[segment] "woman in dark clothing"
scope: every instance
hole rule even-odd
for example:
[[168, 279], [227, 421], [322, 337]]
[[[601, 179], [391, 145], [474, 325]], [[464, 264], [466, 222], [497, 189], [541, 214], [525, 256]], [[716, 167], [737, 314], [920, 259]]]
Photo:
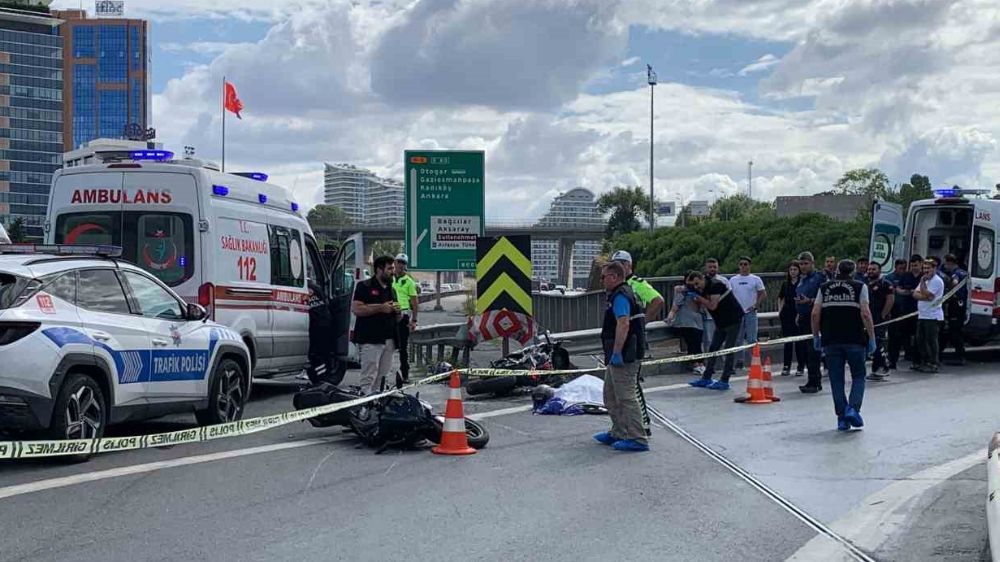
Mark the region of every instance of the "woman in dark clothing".
[[[779, 316], [781, 323], [781, 331], [782, 337], [797, 336], [796, 315], [796, 288], [799, 282], [801, 271], [797, 261], [792, 261], [788, 267], [785, 280], [781, 286], [779, 294]], [[784, 344], [784, 351], [782, 376], [789, 376], [791, 372], [791, 367], [793, 351], [797, 362], [796, 376], [802, 376], [805, 370], [806, 352], [807, 341]]]

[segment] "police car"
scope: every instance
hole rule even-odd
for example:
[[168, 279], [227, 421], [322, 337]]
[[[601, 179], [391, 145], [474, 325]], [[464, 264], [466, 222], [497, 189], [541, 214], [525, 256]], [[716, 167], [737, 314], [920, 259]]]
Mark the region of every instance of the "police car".
[[240, 420], [250, 391], [249, 353], [240, 336], [228, 328], [207, 320], [205, 309], [197, 304], [187, 304], [150, 273], [116, 259], [120, 247], [0, 245], [0, 434], [42, 429], [55, 439], [101, 438], [108, 424], [192, 411], [202, 425]]

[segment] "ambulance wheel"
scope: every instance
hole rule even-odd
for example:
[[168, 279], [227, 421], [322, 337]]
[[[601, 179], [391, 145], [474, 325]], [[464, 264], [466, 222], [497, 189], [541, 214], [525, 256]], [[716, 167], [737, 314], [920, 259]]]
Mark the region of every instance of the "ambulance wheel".
[[[108, 417], [107, 403], [100, 385], [92, 377], [79, 373], [70, 373], [58, 394], [49, 431], [52, 439], [98, 439], [103, 437]], [[91, 453], [60, 457], [60, 459], [69, 462], [85, 462], [91, 457]]]
[[207, 409], [196, 412], [196, 418], [201, 425], [213, 425], [237, 421], [242, 418], [247, 400], [247, 378], [243, 368], [237, 361], [229, 358], [223, 358], [217, 365], [213, 374], [209, 397], [209, 405]]

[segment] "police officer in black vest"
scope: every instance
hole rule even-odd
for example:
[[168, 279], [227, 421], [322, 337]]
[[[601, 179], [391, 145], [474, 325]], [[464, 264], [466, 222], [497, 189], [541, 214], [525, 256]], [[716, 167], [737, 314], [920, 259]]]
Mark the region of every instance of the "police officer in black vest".
[[[847, 431], [852, 427], [861, 428], [865, 424], [860, 414], [865, 386], [865, 358], [875, 350], [875, 336], [866, 285], [854, 279], [855, 263], [849, 260], [841, 260], [838, 265], [836, 278], [822, 284], [812, 310], [811, 323], [814, 347], [817, 351], [822, 350], [826, 357], [829, 380], [840, 431]], [[849, 398], [845, 396], [845, 364], [850, 364], [852, 383]]]
[[607, 307], [605, 311], [601, 336], [604, 351], [606, 367], [603, 397], [612, 422], [611, 430], [594, 435], [595, 440], [611, 446], [620, 451], [645, 451], [649, 450], [647, 433], [644, 421], [644, 403], [638, 381], [639, 364], [645, 348], [644, 324], [645, 312], [638, 304], [632, 289], [625, 283], [625, 272], [620, 264], [612, 262], [602, 269], [602, 281], [607, 293]]

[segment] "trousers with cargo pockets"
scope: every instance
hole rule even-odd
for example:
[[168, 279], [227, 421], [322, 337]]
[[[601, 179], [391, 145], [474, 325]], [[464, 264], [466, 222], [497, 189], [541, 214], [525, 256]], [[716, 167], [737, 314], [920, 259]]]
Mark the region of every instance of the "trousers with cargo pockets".
[[629, 439], [642, 443], [648, 443], [644, 419], [643, 405], [639, 392], [638, 377], [640, 362], [625, 363], [624, 367], [606, 366], [603, 394], [605, 407], [607, 408], [612, 424], [610, 431], [611, 436], [619, 440]]

